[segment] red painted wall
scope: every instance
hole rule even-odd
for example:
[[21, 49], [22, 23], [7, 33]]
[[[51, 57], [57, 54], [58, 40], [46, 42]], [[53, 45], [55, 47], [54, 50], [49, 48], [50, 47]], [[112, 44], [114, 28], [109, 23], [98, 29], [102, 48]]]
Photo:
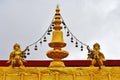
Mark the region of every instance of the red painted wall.
[[[77, 67], [82, 66], [86, 67], [90, 66], [91, 62], [90, 60], [63, 60], [63, 61], [67, 67]], [[29, 60], [23, 64], [27, 67], [48, 67], [51, 61], [49, 60]], [[104, 65], [107, 66], [120, 66], [120, 60], [106, 60], [105, 62], [104, 60]], [[3, 66], [8, 66], [11, 64], [9, 63], [10, 64], [6, 63], [8, 61], [6, 60], [0, 60], [0, 64], [1, 68]], [[20, 65], [15, 65], [18, 66]], [[97, 64], [96, 63], [96, 65], [97, 65]]]

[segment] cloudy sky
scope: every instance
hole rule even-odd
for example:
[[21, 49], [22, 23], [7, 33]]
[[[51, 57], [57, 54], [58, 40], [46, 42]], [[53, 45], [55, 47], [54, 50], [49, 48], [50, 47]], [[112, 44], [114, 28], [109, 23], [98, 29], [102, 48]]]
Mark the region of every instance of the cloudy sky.
[[[14, 49], [12, 48], [15, 43], [19, 43], [21, 46], [22, 51], [26, 46], [27, 46], [36, 41], [41, 37], [49, 26], [53, 17], [55, 13], [55, 9], [58, 3], [61, 10], [61, 14], [64, 19], [65, 22], [72, 33], [81, 41], [88, 45], [92, 48], [92, 45], [97, 42], [101, 45], [101, 52], [103, 52], [107, 60], [108, 59], [120, 59], [120, 30], [120, 0], [0, 0], [0, 60], [4, 59], [8, 59], [10, 52]], [[86, 59], [88, 54], [86, 49], [84, 46], [84, 51], [82, 52], [81, 53], [80, 48], [76, 48], [75, 49], [74, 44], [70, 43], [70, 40], [64, 35], [65, 42], [67, 43], [67, 46], [63, 49], [69, 51], [69, 56], [65, 59], [72, 59], [76, 60]], [[31, 55], [27, 56], [27, 59], [40, 60], [46, 60], [50, 59], [46, 57], [46, 51], [52, 49], [48, 47], [48, 44], [51, 40], [51, 36], [45, 36], [48, 38], [48, 42], [44, 43], [41, 45], [38, 44], [39, 49], [38, 51], [34, 51], [34, 46], [31, 46], [30, 49]]]

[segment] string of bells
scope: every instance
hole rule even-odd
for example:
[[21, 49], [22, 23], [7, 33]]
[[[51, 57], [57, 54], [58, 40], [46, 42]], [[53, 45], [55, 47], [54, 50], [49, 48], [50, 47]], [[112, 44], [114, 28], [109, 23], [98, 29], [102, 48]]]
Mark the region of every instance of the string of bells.
[[[75, 47], [78, 48], [80, 47], [80, 50], [83, 51], [84, 46], [89, 46], [85, 44], [82, 42], [78, 40], [80, 39], [77, 39], [69, 29], [65, 23], [61, 15], [62, 24], [61, 22], [62, 26], [63, 24], [63, 29], [68, 31], [66, 31], [66, 36], [70, 38], [70, 42], [73, 43], [75, 43]], [[54, 24], [54, 20], [55, 16], [54, 16], [51, 23], [50, 24], [50, 25], [43, 35], [42, 36], [42, 37], [35, 42], [29, 45], [28, 47], [35, 45], [34, 46], [34, 50], [38, 50], [38, 48], [37, 44], [39, 43], [41, 45], [45, 42], [47, 42], [47, 35], [51, 35], [52, 33]], [[29, 55], [30, 55], [30, 49], [28, 49], [26, 54]], [[24, 58], [26, 58], [25, 56]]]
[[80, 39], [77, 39], [69, 29], [65, 23], [61, 15], [62, 22], [64, 29], [66, 29], [67, 30], [66, 35], [67, 37], [71, 37], [70, 38], [71, 43], [75, 43], [75, 47], [79, 47], [80, 44], [80, 48], [82, 52], [84, 47], [82, 46], [89, 46], [85, 44], [82, 42], [78, 40]]

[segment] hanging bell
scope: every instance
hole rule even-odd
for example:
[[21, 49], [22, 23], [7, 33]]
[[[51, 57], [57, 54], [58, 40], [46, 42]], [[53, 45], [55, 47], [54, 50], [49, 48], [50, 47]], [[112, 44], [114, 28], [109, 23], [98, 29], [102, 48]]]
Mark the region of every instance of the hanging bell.
[[78, 44], [77, 40], [75, 44]]
[[52, 26], [54, 26], [54, 22], [52, 22]]
[[50, 32], [50, 30], [47, 31]]
[[34, 50], [38, 50], [37, 46], [36, 44]]
[[30, 51], [29, 47], [27, 50], [28, 51]]
[[67, 37], [71, 35], [70, 34], [68, 30], [67, 33], [66, 37], [67, 35]]
[[75, 41], [71, 40], [72, 43]]
[[49, 28], [52, 30], [52, 27]]
[[40, 44], [42, 44], [42, 41], [40, 41]]
[[83, 51], [83, 45], [81, 45], [81, 51]]
[[49, 29], [48, 32], [52, 32], [52, 29]]
[[73, 37], [71, 37], [71, 41], [73, 44]]
[[46, 42], [47, 41], [46, 38], [45, 36], [43, 41]]
[[83, 51], [82, 47], [81, 50], [82, 51]]
[[54, 26], [54, 24], [51, 25]]
[[27, 55], [30, 55], [30, 52], [29, 54], [30, 49], [28, 47], [27, 51], [28, 51]]
[[23, 56], [23, 58], [27, 58], [27, 56]]
[[75, 47], [78, 47], [78, 44], [76, 44]]
[[76, 43], [75, 47], [78, 47], [78, 42], [76, 40], [76, 42], [75, 45]]
[[67, 37], [71, 35], [69, 34], [66, 35]]
[[50, 35], [50, 32], [48, 32], [47, 35]]
[[30, 55], [29, 51], [27, 54], [28, 55]]
[[67, 28], [65, 24], [64, 29], [66, 29]]
[[83, 48], [83, 45], [81, 45], [81, 48]]

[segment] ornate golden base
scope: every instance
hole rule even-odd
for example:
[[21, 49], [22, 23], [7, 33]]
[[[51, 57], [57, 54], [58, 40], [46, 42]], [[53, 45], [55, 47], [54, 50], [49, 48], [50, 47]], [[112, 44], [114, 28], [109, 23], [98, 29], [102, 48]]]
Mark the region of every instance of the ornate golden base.
[[55, 49], [57, 50], [49, 50], [46, 54], [48, 57], [53, 59], [54, 60], [50, 63], [49, 67], [65, 67], [64, 62], [62, 62], [62, 59], [68, 56], [68, 52], [63, 50]]
[[58, 49], [54, 50], [50, 50], [45, 54], [50, 58], [51, 58], [55, 60], [56, 59], [62, 59], [68, 56], [68, 52], [64, 50], [61, 50]]
[[54, 60], [51, 62], [50, 63], [49, 67], [65, 67], [64, 62], [63, 62], [60, 60]]

